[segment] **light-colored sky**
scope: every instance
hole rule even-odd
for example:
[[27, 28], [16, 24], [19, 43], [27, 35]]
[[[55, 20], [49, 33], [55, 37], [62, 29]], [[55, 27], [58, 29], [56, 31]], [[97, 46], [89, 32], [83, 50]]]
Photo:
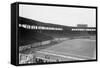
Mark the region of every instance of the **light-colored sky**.
[[19, 16], [28, 18], [44, 22], [49, 23], [64, 25], [69, 26], [76, 26], [78, 24], [88, 24], [89, 27], [95, 27], [96, 25], [96, 10], [94, 9], [86, 8], [82, 8], [68, 7], [62, 7], [50, 6], [46, 6], [32, 5], [24, 5], [20, 4], [19, 9]]

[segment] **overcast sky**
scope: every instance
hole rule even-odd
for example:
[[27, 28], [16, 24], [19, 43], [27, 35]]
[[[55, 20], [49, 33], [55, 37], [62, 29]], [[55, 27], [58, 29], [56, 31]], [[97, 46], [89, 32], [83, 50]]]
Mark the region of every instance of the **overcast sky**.
[[95, 12], [96, 10], [95, 9], [83, 8], [68, 7], [56, 7], [52, 6], [54, 7], [50, 6], [46, 6], [32, 5], [20, 5], [19, 8], [19, 16], [29, 18], [35, 20], [41, 21], [43, 22], [57, 24], [69, 26], [76, 26], [78, 24], [88, 24], [89, 27], [95, 27], [96, 25], [96, 14], [95, 16], [96, 12]]

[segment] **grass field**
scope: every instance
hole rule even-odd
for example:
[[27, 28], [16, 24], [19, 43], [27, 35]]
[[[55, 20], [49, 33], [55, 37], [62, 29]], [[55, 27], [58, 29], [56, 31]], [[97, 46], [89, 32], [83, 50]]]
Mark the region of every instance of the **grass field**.
[[43, 57], [43, 55], [49, 55], [51, 59], [58, 59], [63, 61], [64, 59], [64, 61], [75, 60], [84, 60], [95, 59], [96, 58], [95, 54], [96, 56], [96, 41], [95, 40], [83, 39], [75, 39], [71, 40], [68, 40], [55, 45], [47, 48], [46, 49], [42, 49], [42, 50], [36, 52], [36, 55]]
[[56, 43], [52, 42], [49, 44], [44, 45], [37, 47], [33, 48], [35, 47], [24, 50], [25, 53], [30, 54], [30, 53], [35, 55], [37, 57], [42, 59], [47, 60], [50, 62], [66, 61], [70, 61], [83, 60], [87, 60], [96, 59], [96, 40], [94, 39], [90, 39], [84, 38], [86, 39], [80, 38], [76, 39], [68, 39], [63, 41], [55, 42]]

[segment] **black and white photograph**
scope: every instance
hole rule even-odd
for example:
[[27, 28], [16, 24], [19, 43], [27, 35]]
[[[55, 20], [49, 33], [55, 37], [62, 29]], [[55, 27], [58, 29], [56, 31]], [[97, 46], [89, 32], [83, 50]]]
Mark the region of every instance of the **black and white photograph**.
[[95, 60], [97, 59], [96, 52], [96, 14], [96, 10], [95, 8], [75, 7], [67, 6], [69, 7], [57, 6], [39, 5], [33, 5], [23, 4], [19, 4], [19, 8], [18, 25], [18, 46], [19, 64], [39, 64], [54, 63], [65, 62], [82, 61], [91, 60]]

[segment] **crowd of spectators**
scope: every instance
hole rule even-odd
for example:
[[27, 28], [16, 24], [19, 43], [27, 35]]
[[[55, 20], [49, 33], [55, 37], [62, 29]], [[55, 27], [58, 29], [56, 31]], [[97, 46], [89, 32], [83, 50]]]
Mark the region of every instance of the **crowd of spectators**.
[[[45, 55], [44, 58], [35, 57], [37, 56], [32, 54], [27, 55], [25, 54], [20, 54], [19, 57], [19, 63], [22, 64], [35, 63], [48, 63], [52, 61], [50, 61], [50, 56], [49, 55]], [[59, 60], [57, 59], [55, 60], [51, 62], [54, 62], [59, 62]]]

